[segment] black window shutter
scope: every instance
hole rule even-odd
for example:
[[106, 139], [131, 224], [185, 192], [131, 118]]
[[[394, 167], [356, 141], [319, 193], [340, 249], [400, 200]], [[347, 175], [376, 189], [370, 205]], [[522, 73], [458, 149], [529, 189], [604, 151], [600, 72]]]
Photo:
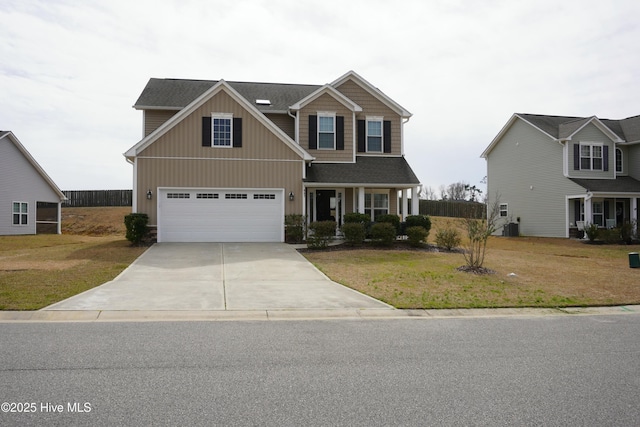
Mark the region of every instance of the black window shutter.
[[317, 149], [317, 116], [315, 115], [309, 115], [309, 149]]
[[580, 146], [577, 142], [573, 144], [574, 152], [574, 170], [580, 170]]
[[609, 148], [606, 144], [604, 147], [603, 145], [603, 169], [604, 171], [608, 171], [609, 169]]
[[384, 121], [383, 124], [383, 137], [384, 153], [391, 153], [391, 121]]
[[239, 148], [242, 147], [242, 118], [233, 118], [233, 147]]
[[342, 116], [336, 116], [336, 149], [339, 150], [344, 150], [344, 117]]
[[212, 117], [202, 117], [202, 147], [212, 147]]
[[357, 138], [358, 144], [357, 151], [360, 152], [366, 152], [366, 124], [365, 120], [358, 120], [357, 123], [357, 131], [358, 133]]

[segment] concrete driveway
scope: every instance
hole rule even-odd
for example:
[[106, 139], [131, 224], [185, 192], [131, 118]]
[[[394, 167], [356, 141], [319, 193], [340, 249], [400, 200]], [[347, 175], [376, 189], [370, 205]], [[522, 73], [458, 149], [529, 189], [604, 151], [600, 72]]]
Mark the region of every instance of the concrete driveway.
[[77, 310], [121, 311], [126, 310], [280, 310], [297, 309], [392, 308], [391, 306], [331, 281], [288, 244], [276, 243], [160, 243], [154, 245], [122, 273], [112, 281], [43, 309], [72, 311]]

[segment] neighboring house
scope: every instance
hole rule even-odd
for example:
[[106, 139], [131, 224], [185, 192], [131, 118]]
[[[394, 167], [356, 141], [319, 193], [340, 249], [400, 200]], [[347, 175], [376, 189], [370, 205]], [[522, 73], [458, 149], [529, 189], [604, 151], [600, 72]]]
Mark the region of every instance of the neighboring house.
[[0, 131], [0, 235], [18, 235], [42, 233], [61, 233], [61, 202], [67, 199], [60, 190], [11, 131]]
[[637, 221], [640, 190], [640, 116], [619, 120], [600, 119], [596, 117], [566, 117], [524, 114], [514, 114], [482, 154], [487, 162], [487, 189], [490, 207], [499, 198], [499, 217], [504, 222], [519, 223], [519, 234], [533, 236], [564, 237], [576, 236], [586, 223], [610, 228]]
[[312, 85], [166, 79], [150, 79], [133, 108], [143, 111], [143, 139], [124, 154], [133, 167], [134, 212], [148, 213], [151, 227], [157, 227], [158, 241], [284, 241], [284, 215], [303, 214], [308, 222], [330, 220], [341, 226], [345, 212], [360, 212], [370, 214], [372, 219], [381, 214], [418, 213], [418, 197], [413, 197], [409, 206], [407, 193], [418, 194], [420, 183], [404, 157], [404, 125], [411, 116], [409, 112], [354, 72], [349, 72], [330, 84]]

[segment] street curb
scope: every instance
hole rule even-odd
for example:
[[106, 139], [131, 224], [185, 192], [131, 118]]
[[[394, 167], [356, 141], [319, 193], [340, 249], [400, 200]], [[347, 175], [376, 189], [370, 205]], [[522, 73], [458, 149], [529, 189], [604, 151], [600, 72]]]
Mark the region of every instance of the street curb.
[[237, 310], [183, 311], [102, 311], [98, 310], [74, 311], [49, 310], [31, 311], [0, 311], [0, 323], [76, 322], [125, 322], [188, 321], [279, 321], [302, 320], [343, 320], [430, 319], [526, 317], [540, 317], [614, 315], [640, 314], [640, 305], [628, 305], [624, 306], [548, 308], [506, 308], [484, 309], [351, 309], [334, 309], [324, 310], [316, 309], [294, 310]]

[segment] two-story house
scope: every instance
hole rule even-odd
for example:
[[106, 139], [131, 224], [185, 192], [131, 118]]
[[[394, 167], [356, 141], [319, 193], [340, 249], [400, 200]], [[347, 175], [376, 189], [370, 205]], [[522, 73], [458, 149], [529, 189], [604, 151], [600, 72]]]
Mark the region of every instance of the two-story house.
[[640, 116], [619, 120], [600, 119], [596, 117], [567, 117], [525, 114], [514, 114], [482, 154], [487, 162], [487, 190], [489, 198], [488, 206], [494, 205], [497, 197], [500, 220], [519, 224], [519, 234], [533, 236], [560, 237], [576, 236], [584, 224], [596, 224], [600, 227], [616, 227], [628, 222], [635, 223], [638, 218], [638, 200], [640, 193]]
[[325, 85], [309, 85], [169, 79], [150, 79], [133, 107], [143, 112], [143, 138], [123, 155], [133, 166], [134, 212], [147, 213], [160, 242], [178, 241], [195, 242], [284, 241], [284, 215], [303, 214], [308, 222], [330, 220], [341, 226], [345, 212], [369, 213], [373, 221], [377, 215], [391, 213], [405, 216], [411, 212], [418, 213], [418, 198], [413, 196], [409, 207], [409, 192], [418, 195], [420, 183], [404, 157], [404, 125], [412, 115], [408, 111], [354, 72], [350, 71], [333, 82]]

